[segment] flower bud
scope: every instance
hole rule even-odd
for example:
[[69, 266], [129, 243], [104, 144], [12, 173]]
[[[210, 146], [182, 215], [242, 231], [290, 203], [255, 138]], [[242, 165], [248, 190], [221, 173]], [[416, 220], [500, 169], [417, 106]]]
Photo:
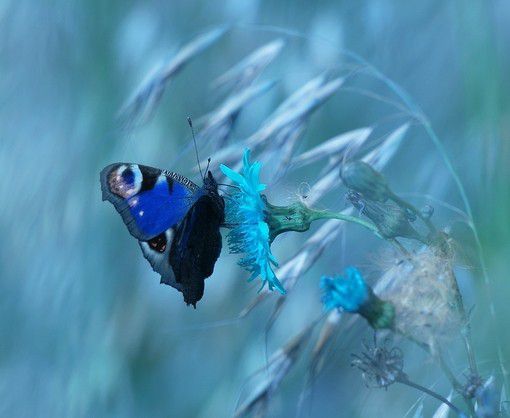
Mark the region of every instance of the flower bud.
[[374, 293], [370, 286], [367, 285], [360, 272], [355, 267], [350, 267], [345, 270], [344, 276], [328, 277], [323, 275], [320, 285], [323, 292], [322, 302], [327, 310], [342, 308], [346, 312], [357, 313], [364, 317], [374, 329], [392, 328], [395, 312], [393, 305], [378, 298]]
[[391, 196], [391, 192], [383, 175], [376, 171], [368, 164], [362, 161], [353, 161], [343, 165], [340, 171], [341, 178], [346, 187], [359, 193], [365, 198], [373, 201], [384, 202]]
[[415, 239], [421, 241], [425, 241], [416, 230], [412, 227], [407, 210], [402, 208], [398, 205], [390, 202], [386, 203], [378, 202], [364, 199], [359, 193], [353, 192], [349, 192], [346, 196], [355, 208], [372, 221], [378, 228], [381, 235], [385, 238], [390, 239], [400, 237]]

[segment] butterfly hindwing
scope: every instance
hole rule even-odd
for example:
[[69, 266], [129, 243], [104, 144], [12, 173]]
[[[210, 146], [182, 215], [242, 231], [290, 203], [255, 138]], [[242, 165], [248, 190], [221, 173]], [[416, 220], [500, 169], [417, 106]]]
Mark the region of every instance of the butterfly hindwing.
[[177, 229], [172, 244], [169, 261], [176, 278], [177, 283], [181, 285], [185, 303], [194, 305], [202, 298], [204, 290], [204, 280], [213, 273], [215, 263], [220, 255], [222, 244], [220, 228], [224, 221], [224, 205], [223, 200], [218, 194], [201, 196], [190, 210]]
[[175, 232], [175, 228], [169, 228], [168, 230], [148, 241], [138, 241], [144, 256], [150, 263], [154, 271], [160, 274], [162, 283], [169, 285], [182, 292], [182, 285], [176, 281], [176, 278], [170, 262], [170, 253]]
[[198, 186], [179, 174], [137, 164], [117, 163], [104, 168], [101, 173], [101, 186], [103, 194], [103, 199], [111, 202], [122, 217], [131, 234], [136, 238], [142, 241], [147, 241], [159, 235], [180, 222], [194, 203], [198, 197]]

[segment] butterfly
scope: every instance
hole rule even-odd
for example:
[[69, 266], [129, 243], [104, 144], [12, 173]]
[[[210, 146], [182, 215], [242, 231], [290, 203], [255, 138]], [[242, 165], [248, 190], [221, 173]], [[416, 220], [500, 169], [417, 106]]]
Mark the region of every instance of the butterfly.
[[103, 199], [111, 202], [121, 216], [131, 235], [138, 240], [143, 254], [154, 270], [161, 275], [161, 283], [167, 284], [182, 292], [186, 304], [195, 306], [202, 297], [204, 292], [204, 280], [211, 275], [222, 248], [222, 240], [220, 229], [225, 219], [225, 206], [223, 198], [219, 195], [217, 183], [209, 169], [203, 179], [203, 185], [200, 187], [187, 178], [177, 173], [137, 164], [125, 163], [114, 163], [101, 170], [100, 179]]

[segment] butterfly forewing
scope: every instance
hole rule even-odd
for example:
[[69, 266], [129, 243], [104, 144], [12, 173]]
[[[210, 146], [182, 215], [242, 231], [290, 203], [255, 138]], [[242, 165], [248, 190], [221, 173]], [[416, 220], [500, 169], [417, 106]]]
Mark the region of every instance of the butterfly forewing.
[[117, 163], [106, 167], [101, 173], [101, 184], [103, 195], [103, 200], [108, 200], [113, 204], [122, 217], [131, 234], [139, 240], [148, 241], [176, 225], [182, 220], [187, 212], [198, 198], [199, 187], [184, 177], [178, 174], [141, 165], [135, 164]]

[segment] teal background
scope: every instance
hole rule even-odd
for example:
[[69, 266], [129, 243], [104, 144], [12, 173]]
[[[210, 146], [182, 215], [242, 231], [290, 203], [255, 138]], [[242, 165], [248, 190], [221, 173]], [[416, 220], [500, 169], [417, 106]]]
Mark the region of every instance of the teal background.
[[[266, 336], [265, 327], [272, 303], [263, 304], [244, 320], [233, 319], [256, 294], [258, 283], [245, 283], [246, 274], [235, 265], [237, 258], [224, 252], [213, 277], [206, 282], [206, 295], [196, 311], [185, 306], [179, 293], [161, 285], [111, 206], [101, 202], [98, 178], [102, 167], [114, 161], [132, 161], [175, 170], [198, 180], [190, 168], [194, 162], [186, 116], [200, 117], [219, 103], [208, 84], [255, 48], [281, 36], [288, 42], [283, 53], [265, 72], [263, 78], [281, 80], [272, 91], [245, 108], [233, 137], [246, 138], [284, 98], [318, 73], [347, 62], [340, 49], [354, 50], [409, 92], [432, 122], [465, 186], [478, 225], [491, 283], [485, 286], [475, 261], [467, 262], [473, 269], [458, 269], [468, 308], [472, 306], [475, 346], [483, 374], [500, 376], [495, 354], [496, 340], [500, 342], [509, 369], [510, 349], [508, 260], [510, 252], [510, 5], [504, 1], [276, 1], [17, 1], [1, 0], [0, 5], [0, 242], [0, 415], [5, 416], [87, 417], [92, 416], [231, 417], [247, 377], [266, 362], [266, 357], [321, 313], [318, 284], [320, 275], [337, 273], [351, 263], [377, 276], [377, 259], [385, 245], [352, 225], [300, 282], [270, 334]], [[367, 326], [359, 322], [353, 331], [335, 336], [325, 367], [303, 404], [297, 405], [304, 386], [308, 350], [271, 401], [268, 414], [273, 417], [361, 417], [404, 416], [420, 395], [414, 390], [393, 385], [388, 391], [365, 388], [358, 372], [350, 368], [350, 353], [359, 350], [361, 338], [372, 338]], [[116, 111], [154, 63], [200, 33], [220, 24], [234, 24], [228, 35], [197, 58], [170, 84], [152, 121], [130, 135], [120, 134], [114, 124]], [[406, 118], [397, 109], [359, 93], [359, 89], [394, 99], [390, 92], [373, 78], [360, 76], [353, 81], [354, 90], [340, 90], [311, 120], [300, 151], [342, 132], [374, 124], [384, 133]], [[439, 155], [421, 127], [413, 125], [398, 153], [384, 172], [397, 193], [418, 193], [415, 202], [422, 205], [425, 193], [462, 209], [460, 196]], [[449, 389], [437, 368], [412, 346], [405, 346], [407, 374], [447, 396]], [[313, 183], [318, 173], [311, 170], [288, 176], [269, 190], [272, 200], [287, 203], [303, 181]], [[272, 246], [281, 261], [294, 252], [307, 236], [289, 233]], [[437, 206], [435, 218], [441, 227], [461, 218], [456, 213]], [[459, 376], [467, 365], [461, 351], [453, 344], [449, 358]], [[320, 204], [338, 210], [345, 205], [341, 189]], [[435, 400], [425, 400], [425, 417], [437, 408]], [[301, 33], [302, 38], [274, 32], [284, 28]], [[466, 232], [461, 245], [469, 250], [473, 239]], [[491, 302], [496, 308], [497, 322], [488, 315]]]

